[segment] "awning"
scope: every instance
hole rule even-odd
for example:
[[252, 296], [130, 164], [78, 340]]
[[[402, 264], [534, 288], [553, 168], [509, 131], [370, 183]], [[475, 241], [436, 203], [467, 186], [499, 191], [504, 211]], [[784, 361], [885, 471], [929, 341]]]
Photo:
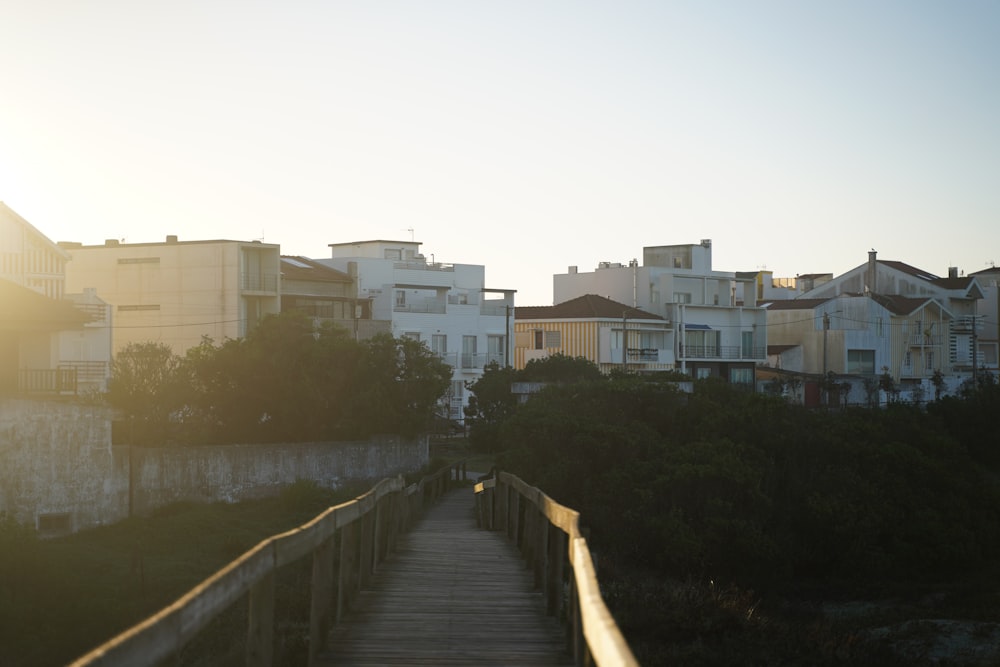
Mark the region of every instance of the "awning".
[[702, 324], [695, 324], [685, 323], [684, 327], [686, 331], [687, 330], [713, 330], [710, 326]]

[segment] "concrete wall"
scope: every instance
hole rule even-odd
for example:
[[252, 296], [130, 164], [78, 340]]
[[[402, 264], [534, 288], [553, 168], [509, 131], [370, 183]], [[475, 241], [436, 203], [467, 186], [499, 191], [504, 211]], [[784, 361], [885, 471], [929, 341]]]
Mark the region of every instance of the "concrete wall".
[[299, 479], [314, 480], [322, 486], [334, 489], [349, 481], [369, 481], [419, 469], [430, 460], [427, 437], [408, 442], [388, 436], [368, 442], [142, 448], [111, 445], [111, 411], [102, 406], [53, 401], [0, 399], [0, 512], [7, 512], [18, 521], [53, 533], [80, 530], [127, 518], [131, 494], [133, 514], [141, 515], [163, 505], [183, 500], [202, 502], [219, 501], [232, 502], [271, 495]]

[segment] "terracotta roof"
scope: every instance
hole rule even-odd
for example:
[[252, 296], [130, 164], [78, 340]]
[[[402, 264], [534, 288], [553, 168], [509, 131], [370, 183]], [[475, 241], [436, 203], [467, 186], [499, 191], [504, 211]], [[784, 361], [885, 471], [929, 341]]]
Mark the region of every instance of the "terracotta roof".
[[930, 281], [938, 280], [939, 277], [929, 272], [917, 268], [902, 262], [889, 260], [876, 260], [880, 263], [900, 271], [925, 280]]
[[0, 303], [4, 304], [3, 312], [0, 316], [0, 330], [13, 331], [54, 331], [80, 328], [83, 324], [92, 320], [91, 316], [75, 308], [70, 301], [52, 299], [30, 289], [6, 280], [0, 280]]
[[660, 316], [596, 295], [589, 294], [551, 306], [515, 306], [515, 319], [522, 320], [581, 319], [589, 318], [616, 319], [626, 318], [632, 320], [640, 319], [653, 320], [664, 320]]
[[878, 303], [883, 306], [892, 313], [898, 315], [908, 315], [918, 310], [929, 302], [935, 302], [931, 298], [909, 297], [894, 295], [871, 294], [871, 298]]
[[964, 277], [944, 278], [940, 278], [932, 280], [934, 284], [947, 289], [959, 290], [968, 288], [975, 278], [968, 276]]
[[807, 298], [780, 300], [764, 303], [763, 307], [769, 311], [784, 310], [810, 310], [814, 309], [830, 300], [832, 298]]
[[281, 271], [283, 279], [347, 283], [353, 282], [351, 277], [346, 273], [307, 258], [299, 256], [291, 256], [281, 255]]

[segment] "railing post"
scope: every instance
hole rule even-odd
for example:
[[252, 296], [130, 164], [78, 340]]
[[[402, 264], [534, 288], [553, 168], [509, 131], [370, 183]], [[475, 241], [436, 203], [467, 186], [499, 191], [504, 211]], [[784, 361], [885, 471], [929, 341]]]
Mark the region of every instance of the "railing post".
[[313, 553], [311, 596], [309, 654], [309, 664], [313, 664], [320, 651], [325, 647], [326, 636], [330, 626], [333, 591], [333, 537], [326, 539]]
[[549, 530], [550, 535], [548, 555], [547, 598], [547, 613], [551, 616], [558, 618], [562, 607], [562, 592], [566, 560], [567, 556], [566, 549], [567, 535], [561, 530], [553, 526]]
[[365, 589], [368, 585], [373, 571], [374, 515], [373, 517], [374, 507], [371, 510], [364, 512], [360, 519], [359, 570], [359, 589]]
[[273, 660], [274, 611], [275, 601], [275, 582], [273, 570], [262, 577], [251, 589], [248, 596], [248, 626], [246, 650], [246, 664], [250, 667], [271, 667]]
[[336, 610], [336, 621], [340, 622], [355, 596], [360, 585], [360, 575], [357, 571], [360, 546], [358, 540], [360, 532], [357, 522], [351, 522], [340, 529], [341, 537]]

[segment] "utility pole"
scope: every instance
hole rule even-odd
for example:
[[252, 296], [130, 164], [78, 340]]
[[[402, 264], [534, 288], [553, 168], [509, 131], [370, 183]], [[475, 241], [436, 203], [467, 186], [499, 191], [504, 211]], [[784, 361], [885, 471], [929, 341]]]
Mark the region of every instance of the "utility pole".
[[623, 370], [627, 370], [627, 312], [623, 310], [622, 320], [623, 324], [622, 347], [622, 356]]
[[823, 352], [822, 395], [822, 401], [825, 406], [828, 402], [827, 389], [828, 355], [828, 333], [830, 326], [830, 321], [829, 314], [824, 311], [823, 318]]

